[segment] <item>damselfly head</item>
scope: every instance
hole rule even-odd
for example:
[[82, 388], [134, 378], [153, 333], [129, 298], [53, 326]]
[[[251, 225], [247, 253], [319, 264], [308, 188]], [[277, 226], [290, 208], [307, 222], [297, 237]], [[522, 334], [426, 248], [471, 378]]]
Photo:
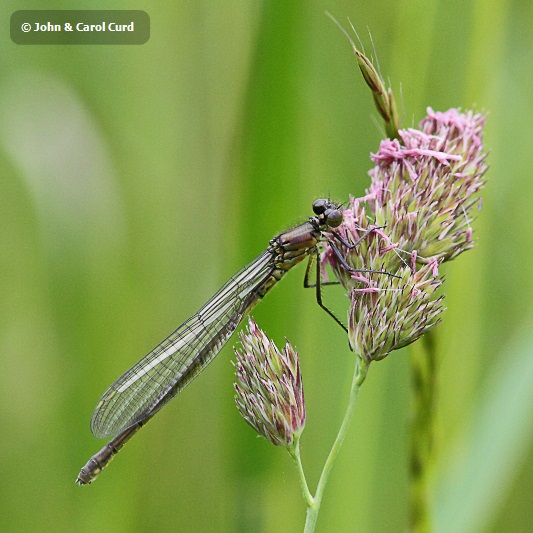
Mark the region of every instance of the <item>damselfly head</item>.
[[324, 223], [329, 227], [335, 228], [339, 226], [342, 222], [343, 218], [341, 209], [338, 205], [331, 201], [326, 199], [317, 199], [313, 204], [313, 211], [321, 220]]

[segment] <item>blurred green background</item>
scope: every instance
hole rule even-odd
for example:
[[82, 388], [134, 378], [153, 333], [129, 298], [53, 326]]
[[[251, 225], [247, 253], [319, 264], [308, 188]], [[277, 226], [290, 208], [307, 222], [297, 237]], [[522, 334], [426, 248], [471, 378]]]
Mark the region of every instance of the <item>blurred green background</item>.
[[[80, 468], [104, 443], [90, 435], [89, 418], [97, 400], [110, 383], [205, 302], [228, 277], [267, 246], [270, 237], [308, 217], [312, 200], [325, 195], [343, 201], [368, 186], [369, 151], [376, 151], [381, 136], [372, 102], [345, 37], [323, 14], [328, 9], [346, 28], [349, 16], [370, 49], [367, 27], [372, 33], [383, 73], [403, 101], [404, 126], [416, 125], [429, 105], [438, 111], [458, 106], [490, 111], [484, 142], [491, 153], [482, 213], [474, 225], [479, 247], [445, 267], [447, 312], [437, 334], [440, 357], [438, 440], [439, 460], [432, 479], [435, 531], [458, 532], [528, 531], [533, 523], [533, 416], [532, 224], [533, 4], [519, 1], [332, 1], [92, 2], [90, 8], [143, 9], [151, 16], [151, 39], [143, 46], [16, 46], [9, 39], [9, 18], [16, 9], [43, 8], [42, 3], [4, 0], [0, 8], [0, 424], [0, 531], [218, 531], [289, 532], [302, 530], [306, 511], [288, 455], [258, 438], [239, 416], [233, 404], [231, 341], [208, 370], [138, 434], [93, 486], [81, 488], [73, 483]], [[317, 531], [396, 532], [407, 528], [409, 370], [405, 349], [374, 365], [363, 388], [352, 426], [326, 491]], [[300, 349], [309, 419], [302, 441], [303, 460], [313, 491], [346, 404], [353, 364], [344, 333], [316, 305], [313, 291], [302, 291], [303, 266], [290, 273], [253, 313], [258, 322], [278, 343], [286, 336]], [[341, 289], [329, 288], [326, 302], [343, 314], [347, 303]], [[49, 1], [47, 9], [84, 9], [87, 2]]]

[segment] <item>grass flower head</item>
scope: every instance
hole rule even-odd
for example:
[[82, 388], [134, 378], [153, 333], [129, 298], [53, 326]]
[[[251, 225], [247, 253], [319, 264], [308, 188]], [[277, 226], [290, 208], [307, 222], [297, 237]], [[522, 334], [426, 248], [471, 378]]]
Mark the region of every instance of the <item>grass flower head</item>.
[[300, 371], [298, 354], [288, 341], [281, 353], [276, 346], [250, 317], [247, 330], [240, 333], [242, 351], [235, 349], [237, 360], [235, 367], [236, 377], [235, 389], [236, 393], [235, 398], [238, 410], [249, 425], [273, 444], [289, 447], [294, 446], [304, 428], [306, 415], [305, 409], [303, 385]]
[[376, 166], [369, 172], [372, 182], [364, 197], [351, 199], [350, 206], [344, 211], [343, 222], [336, 231], [343, 240], [338, 246], [347, 263], [354, 269], [388, 272], [398, 277], [375, 273], [347, 271], [329, 246], [323, 253], [323, 262], [331, 265], [335, 273], [350, 295], [349, 336], [352, 348], [368, 361], [381, 359], [393, 350], [411, 343], [439, 321], [442, 297], [435, 295], [439, 285], [438, 268], [441, 263], [452, 259], [474, 245], [471, 223], [486, 167], [481, 134], [485, 119], [482, 114], [460, 113], [456, 108], [440, 114], [428, 108], [428, 116], [422, 120], [419, 129], [399, 130], [399, 139], [382, 141], [378, 152], [371, 157]]

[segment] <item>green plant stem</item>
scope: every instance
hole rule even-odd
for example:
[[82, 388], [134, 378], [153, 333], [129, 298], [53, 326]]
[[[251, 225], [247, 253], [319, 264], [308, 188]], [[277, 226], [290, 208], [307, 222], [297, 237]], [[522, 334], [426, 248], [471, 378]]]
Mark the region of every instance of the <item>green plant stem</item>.
[[300, 441], [299, 436], [293, 447], [289, 448], [289, 452], [295, 463], [299, 478], [302, 491], [308, 508], [315, 505], [315, 500], [309, 490], [306, 478], [301, 461], [300, 452]]
[[429, 476], [434, 457], [434, 428], [436, 397], [436, 377], [437, 357], [434, 337], [431, 331], [422, 336], [422, 342], [413, 345], [411, 351], [411, 412], [409, 433], [410, 437], [410, 480], [409, 511], [410, 531], [417, 533], [427, 533], [431, 531], [429, 501]]
[[[311, 533], [314, 531], [325, 487], [334, 462], [342, 445], [351, 421], [355, 407], [356, 401], [360, 388], [366, 377], [368, 370], [368, 363], [364, 361], [361, 357], [356, 356], [356, 361], [348, 405], [338, 433], [323, 468], [317, 487], [315, 497], [308, 498], [304, 492], [304, 497], [306, 497], [307, 511], [304, 533]], [[298, 459], [299, 469], [301, 469], [301, 464], [299, 460], [299, 445], [297, 445], [298, 451]], [[305, 483], [305, 477], [302, 470], [300, 477]], [[306, 482], [305, 487], [308, 491]]]

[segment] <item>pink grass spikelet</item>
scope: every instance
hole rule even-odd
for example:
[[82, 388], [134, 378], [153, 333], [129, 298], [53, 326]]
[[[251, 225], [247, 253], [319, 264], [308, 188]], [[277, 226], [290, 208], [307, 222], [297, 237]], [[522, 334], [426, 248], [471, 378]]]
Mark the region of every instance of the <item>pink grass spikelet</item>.
[[339, 280], [349, 292], [351, 303], [349, 314], [349, 337], [352, 348], [368, 361], [381, 359], [393, 350], [411, 343], [439, 321], [443, 307], [436, 291], [442, 282], [439, 278], [439, 265], [454, 258], [475, 245], [472, 226], [473, 212], [478, 204], [478, 195], [484, 184], [483, 176], [487, 169], [482, 140], [482, 131], [486, 116], [452, 109], [440, 114], [428, 108], [426, 117], [421, 121], [419, 129], [398, 130], [398, 138], [383, 140], [376, 154], [370, 156], [375, 165], [369, 173], [371, 185], [362, 198], [352, 198], [337, 232], [352, 245], [370, 228], [377, 227], [354, 248], [338, 245], [350, 268], [389, 272], [398, 278], [377, 273], [356, 274], [348, 272], [333, 253], [323, 253], [324, 261], [330, 264]]
[[236, 394], [235, 399], [238, 410], [249, 425], [273, 444], [292, 447], [304, 429], [306, 416], [302, 378], [300, 371], [298, 354], [288, 341], [281, 352], [250, 317], [247, 330], [240, 333], [241, 350], [234, 349], [237, 359], [235, 366], [236, 381], [235, 386]]

